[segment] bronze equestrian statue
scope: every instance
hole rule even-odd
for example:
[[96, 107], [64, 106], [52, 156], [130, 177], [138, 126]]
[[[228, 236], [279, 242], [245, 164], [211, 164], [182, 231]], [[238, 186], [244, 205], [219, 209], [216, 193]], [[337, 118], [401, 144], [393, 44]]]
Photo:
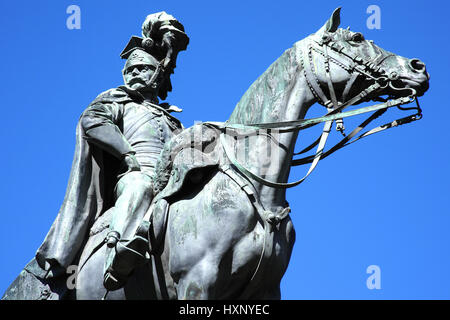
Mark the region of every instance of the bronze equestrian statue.
[[[78, 169], [91, 177], [95, 174], [113, 172], [104, 179], [81, 181], [71, 177], [67, 193], [76, 195], [76, 202], [65, 200], [63, 205], [78, 213], [62, 224], [70, 230], [52, 229], [37, 255], [5, 293], [5, 299], [281, 299], [280, 282], [287, 268], [295, 240], [295, 234], [286, 197], [286, 189], [300, 184], [312, 171], [320, 160], [346, 145], [383, 130], [420, 119], [422, 113], [417, 99], [429, 88], [429, 75], [423, 62], [398, 56], [379, 47], [359, 33], [340, 28], [340, 11], [339, 7], [321, 29], [290, 47], [254, 82], [239, 101], [229, 119], [224, 123], [204, 122], [182, 131], [180, 123], [169, 114], [170, 106], [158, 104], [156, 97], [173, 69], [176, 53], [186, 48], [187, 42], [180, 22], [169, 23], [162, 32], [172, 32], [165, 38], [178, 45], [163, 45], [162, 37], [134, 39], [128, 49], [145, 63], [137, 64], [131, 59], [124, 70], [126, 87], [114, 89], [98, 97], [82, 116], [77, 131], [80, 140], [74, 162]], [[126, 125], [128, 105], [131, 113], [149, 109], [152, 115], [143, 122], [143, 130], [157, 129], [157, 136], [162, 137], [157, 148], [142, 152], [130, 132], [135, 132]], [[334, 146], [325, 151], [327, 138], [334, 123], [339, 131], [344, 132], [343, 118], [372, 111], [369, 118]], [[416, 113], [362, 133], [362, 129], [393, 106]], [[323, 123], [323, 131], [317, 140], [306, 149], [296, 153], [294, 147], [300, 130]], [[288, 182], [291, 165], [312, 164], [305, 178], [295, 182]], [[66, 290], [67, 273], [65, 268], [70, 265], [78, 265], [75, 290]], [[308, 110], [315, 102], [323, 105], [327, 112], [322, 118], [305, 119]], [[134, 88], [127, 77], [128, 71], [149, 80]], [[47, 247], [48, 239], [57, 230], [64, 236]], [[110, 131], [111, 143], [102, 140], [105, 134], [94, 134], [105, 127]], [[369, 101], [377, 101], [375, 105], [349, 110], [353, 106]], [[295, 155], [303, 154], [316, 147], [316, 153], [294, 160]], [[145, 42], [152, 48], [160, 48], [159, 56], [146, 49]], [[161, 82], [150, 80], [158, 73], [163, 73]], [[152, 144], [156, 138], [150, 133], [145, 143]], [[417, 107], [402, 107], [411, 102], [417, 102]], [[28, 293], [20, 289], [32, 283]], [[110, 197], [96, 198], [96, 192]], [[54, 226], [61, 222], [61, 211]], [[158, 158], [152, 150], [161, 151]], [[68, 248], [63, 241], [72, 241]], [[174, 57], [167, 63], [166, 56]], [[76, 242], [71, 238], [81, 235]], [[83, 210], [77, 209], [81, 202]]]

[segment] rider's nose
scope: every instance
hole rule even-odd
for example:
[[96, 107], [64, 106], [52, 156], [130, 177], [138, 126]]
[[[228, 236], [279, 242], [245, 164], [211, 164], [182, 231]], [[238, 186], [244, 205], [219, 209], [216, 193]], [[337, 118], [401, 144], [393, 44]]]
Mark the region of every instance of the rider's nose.
[[133, 75], [135, 75], [139, 74], [139, 70], [136, 68], [134, 68], [132, 72]]
[[426, 68], [425, 63], [418, 59], [411, 59], [409, 62], [410, 67], [414, 70], [418, 72], [425, 72]]

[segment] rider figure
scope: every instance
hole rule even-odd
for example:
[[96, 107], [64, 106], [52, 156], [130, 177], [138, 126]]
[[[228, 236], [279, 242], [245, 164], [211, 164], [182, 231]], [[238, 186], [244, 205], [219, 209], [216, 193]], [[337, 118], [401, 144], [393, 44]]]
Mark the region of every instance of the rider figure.
[[104, 284], [106, 289], [114, 290], [123, 286], [128, 275], [137, 263], [143, 259], [147, 245], [147, 240], [135, 235], [153, 198], [152, 178], [157, 159], [164, 145], [183, 125], [168, 112], [181, 110], [166, 103], [159, 103], [158, 97], [165, 99], [171, 89], [170, 74], [173, 73], [178, 52], [186, 49], [189, 40], [182, 25], [173, 16], [161, 12], [148, 16], [142, 27], [143, 38], [133, 36], [120, 56], [126, 60], [123, 72], [124, 85], [104, 92], [95, 99], [83, 113], [77, 127], [77, 138], [76, 151], [65, 199], [57, 218], [36, 255], [36, 263], [47, 272], [46, 278], [56, 277], [63, 272], [69, 265], [76, 264], [89, 234], [97, 234], [109, 227], [105, 241], [108, 247], [105, 268]]
[[122, 159], [123, 168], [120, 172], [114, 191], [115, 204], [105, 214], [111, 214], [110, 231], [107, 236], [108, 252], [105, 267], [105, 288], [112, 290], [120, 287], [131, 269], [138, 259], [142, 259], [146, 246], [146, 239], [137, 237], [132, 239], [143, 217], [149, 208], [153, 195], [152, 177], [157, 159], [166, 141], [172, 136], [174, 131], [181, 128], [179, 122], [168, 114], [166, 105], [158, 105], [157, 96], [162, 81], [162, 62], [158, 61], [150, 54], [139, 48], [135, 48], [129, 55], [123, 71], [125, 86], [113, 90], [110, 95], [125, 93], [131, 98], [124, 103], [104, 101], [94, 103], [83, 113], [81, 121], [89, 142]]

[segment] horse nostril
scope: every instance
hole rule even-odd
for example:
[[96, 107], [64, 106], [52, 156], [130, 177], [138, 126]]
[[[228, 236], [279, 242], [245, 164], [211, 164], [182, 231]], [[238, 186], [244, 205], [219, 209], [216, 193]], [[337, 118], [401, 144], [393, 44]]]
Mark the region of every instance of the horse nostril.
[[425, 71], [425, 65], [421, 60], [417, 59], [411, 59], [409, 63], [411, 68], [416, 71]]

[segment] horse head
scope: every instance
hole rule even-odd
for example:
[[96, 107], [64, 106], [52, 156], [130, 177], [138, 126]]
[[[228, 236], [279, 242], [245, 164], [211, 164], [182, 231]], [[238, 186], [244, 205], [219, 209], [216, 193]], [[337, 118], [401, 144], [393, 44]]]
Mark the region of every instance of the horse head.
[[[303, 52], [305, 58], [311, 65], [310, 82], [316, 81], [319, 87], [316, 91], [312, 83], [312, 90], [319, 102], [326, 103], [325, 98], [332, 98], [334, 92], [337, 101], [344, 103], [376, 83], [380, 85], [375, 89], [359, 100], [355, 104], [374, 99], [384, 95], [397, 98], [407, 96], [415, 97], [423, 95], [429, 88], [429, 75], [423, 62], [418, 59], [410, 59], [394, 54], [375, 45], [373, 41], [365, 39], [362, 33], [339, 28], [340, 20], [340, 8], [337, 8], [327, 22], [314, 34], [309, 37], [307, 52]], [[329, 88], [329, 82], [332, 82], [333, 87]], [[322, 88], [322, 93], [317, 92]]]

